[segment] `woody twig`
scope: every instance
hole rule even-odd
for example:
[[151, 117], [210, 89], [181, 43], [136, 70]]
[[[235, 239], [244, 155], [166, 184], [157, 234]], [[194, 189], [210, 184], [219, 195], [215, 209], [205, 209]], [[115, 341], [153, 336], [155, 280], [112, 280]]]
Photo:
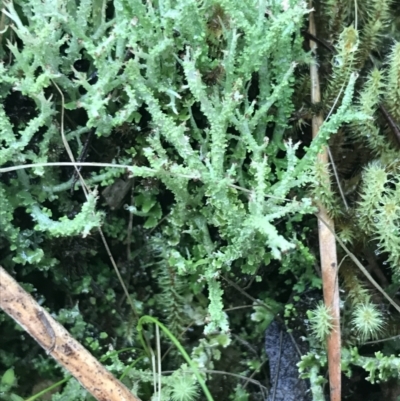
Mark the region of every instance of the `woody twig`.
[[[337, 273], [338, 269], [335, 236], [328, 226], [333, 230], [334, 223], [328, 214], [326, 209], [322, 203], [317, 202], [318, 210], [318, 227], [321, 268], [323, 284], [324, 302], [331, 312], [333, 320], [333, 328], [327, 340], [329, 373], [330, 393], [330, 401], [341, 401], [341, 344], [340, 321], [339, 296], [338, 279]], [[320, 86], [317, 62], [313, 62], [310, 67], [311, 89], [311, 99], [312, 103], [320, 103], [321, 99]], [[326, 185], [329, 185], [328, 156], [328, 151], [326, 147], [318, 154], [317, 161], [326, 167], [325, 174]], [[320, 113], [312, 117], [312, 125], [313, 139], [317, 136], [320, 128], [323, 123], [323, 115]], [[309, 30], [311, 35], [316, 36], [316, 31], [313, 12], [311, 12], [309, 19]], [[317, 43], [310, 39], [310, 46], [313, 53], [315, 53], [317, 48]]]
[[141, 401], [136, 397], [86, 350], [83, 346], [72, 337], [66, 329], [52, 318], [48, 312], [44, 309], [0, 266], [0, 308], [11, 317], [29, 333], [56, 361], [66, 369], [99, 401]]

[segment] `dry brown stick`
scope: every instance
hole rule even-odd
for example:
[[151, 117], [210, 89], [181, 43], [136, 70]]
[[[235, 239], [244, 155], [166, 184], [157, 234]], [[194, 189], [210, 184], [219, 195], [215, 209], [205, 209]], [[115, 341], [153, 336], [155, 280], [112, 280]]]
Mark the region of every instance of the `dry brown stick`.
[[66, 369], [99, 401], [141, 401], [136, 397], [86, 350], [81, 344], [71, 337], [68, 331], [51, 317], [49, 313], [44, 309], [0, 266], [0, 307], [21, 326], [61, 365]]
[[[335, 237], [325, 224], [318, 219], [318, 228], [321, 266], [323, 285], [324, 301], [326, 306], [330, 309], [333, 320], [333, 328], [327, 340], [328, 357], [330, 392], [330, 401], [341, 401], [341, 346], [339, 296], [339, 292], [337, 276], [337, 258]], [[318, 68], [317, 63], [313, 62], [310, 67], [311, 89], [311, 99], [312, 103], [320, 103], [321, 99]], [[318, 201], [318, 217], [322, 218], [330, 227], [334, 228], [334, 223], [328, 214], [326, 208]], [[320, 113], [312, 117], [312, 125], [313, 139], [318, 135], [319, 129], [323, 122], [323, 115]], [[328, 167], [328, 152], [326, 148], [319, 153], [316, 161]], [[313, 12], [311, 12], [309, 18], [309, 30], [312, 35], [316, 36], [316, 31]], [[314, 54], [317, 49], [317, 43], [311, 40], [310, 43], [311, 50]], [[325, 174], [326, 185], [329, 185], [329, 172], [326, 167]]]
[[385, 105], [381, 104], [380, 103], [379, 108], [392, 132], [394, 133], [398, 144], [400, 144], [400, 131], [396, 123], [391, 115], [384, 106]]

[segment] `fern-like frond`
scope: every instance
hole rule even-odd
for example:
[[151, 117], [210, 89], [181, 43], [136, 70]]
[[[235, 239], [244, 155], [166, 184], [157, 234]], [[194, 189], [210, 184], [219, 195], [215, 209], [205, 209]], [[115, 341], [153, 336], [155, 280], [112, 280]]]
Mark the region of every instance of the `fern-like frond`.
[[386, 92], [384, 98], [385, 102], [388, 106], [388, 110], [397, 123], [400, 121], [400, 110], [399, 106], [400, 102], [400, 42], [398, 42], [393, 45], [392, 50], [389, 56], [386, 83], [387, 87], [391, 89]]
[[322, 0], [320, 6], [323, 13], [324, 18], [328, 22], [329, 38], [331, 41], [337, 39], [337, 33], [341, 32], [346, 23], [346, 21], [352, 13], [354, 9], [354, 5], [353, 1], [349, 0]]
[[350, 74], [354, 67], [355, 53], [358, 47], [359, 39], [357, 30], [351, 26], [344, 29], [340, 35], [339, 40], [336, 46], [337, 52], [332, 61], [332, 74], [330, 78], [328, 86], [323, 96], [325, 106], [329, 110], [334, 104], [337, 97], [349, 80]]
[[382, 40], [383, 33], [390, 23], [391, 18], [390, 11], [390, 6], [393, 0], [372, 0], [374, 1], [360, 2], [360, 6], [365, 6], [364, 14], [360, 9], [359, 15], [361, 20], [365, 19], [365, 23], [362, 24], [360, 36], [360, 45], [356, 57], [356, 67], [358, 70], [362, 68], [367, 60], [371, 52], [377, 50]]
[[371, 118], [360, 124], [351, 124], [350, 136], [368, 148], [377, 157], [383, 157], [387, 162], [388, 158], [393, 160], [396, 156], [397, 151], [388, 140], [385, 134], [382, 130], [376, 123], [376, 115], [378, 107], [384, 91], [385, 82], [384, 81], [382, 72], [377, 69], [373, 69], [368, 76], [367, 80], [357, 100], [357, 108]]
[[354, 264], [350, 261], [345, 260], [342, 264], [340, 270], [340, 276], [343, 281], [343, 286], [346, 291], [348, 298], [353, 306], [362, 303], [366, 303], [370, 301], [371, 297], [370, 293], [366, 287], [362, 282], [359, 277], [359, 271], [355, 268]]

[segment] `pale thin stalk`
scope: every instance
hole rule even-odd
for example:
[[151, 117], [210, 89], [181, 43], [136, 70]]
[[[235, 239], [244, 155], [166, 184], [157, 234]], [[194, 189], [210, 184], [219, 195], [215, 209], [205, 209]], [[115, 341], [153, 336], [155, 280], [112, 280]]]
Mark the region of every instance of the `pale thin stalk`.
[[[64, 106], [65, 102], [63, 93], [56, 83], [53, 81], [54, 85], [60, 94], [61, 98], [61, 126], [60, 130], [63, 143], [66, 150], [71, 161], [74, 165], [76, 171], [82, 186], [86, 199], [88, 199], [89, 192], [91, 194], [90, 188], [86, 184], [78, 168], [74, 157], [71, 149], [66, 138], [64, 131], [64, 117], [65, 111]], [[101, 227], [99, 227], [98, 230], [105, 248], [109, 257], [111, 263], [115, 271], [119, 281], [127, 298], [127, 300], [137, 319], [139, 318], [138, 314], [132, 300], [130, 296], [127, 288], [123, 280], [117, 265], [113, 257]]]
[[158, 382], [158, 401], [161, 401], [161, 390], [162, 392], [161, 383], [161, 355], [160, 336], [159, 327], [160, 326], [156, 325], [156, 345], [157, 355], [156, 353], [157, 359], [157, 370], [156, 375]]

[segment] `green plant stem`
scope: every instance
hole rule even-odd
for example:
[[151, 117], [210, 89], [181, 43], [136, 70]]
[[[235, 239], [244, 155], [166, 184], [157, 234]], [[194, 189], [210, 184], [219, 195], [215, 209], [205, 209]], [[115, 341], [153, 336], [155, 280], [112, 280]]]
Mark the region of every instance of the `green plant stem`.
[[142, 343], [144, 344], [144, 341], [142, 337], [143, 324], [149, 323], [153, 323], [163, 330], [163, 332], [167, 335], [177, 348], [193, 371], [196, 377], [206, 396], [208, 401], [213, 401], [213, 397], [209, 391], [207, 386], [197, 367], [193, 362], [190, 357], [182, 346], [177, 338], [161, 323], [156, 319], [150, 316], [146, 315], [140, 318], [137, 327], [137, 329], [140, 335]]

